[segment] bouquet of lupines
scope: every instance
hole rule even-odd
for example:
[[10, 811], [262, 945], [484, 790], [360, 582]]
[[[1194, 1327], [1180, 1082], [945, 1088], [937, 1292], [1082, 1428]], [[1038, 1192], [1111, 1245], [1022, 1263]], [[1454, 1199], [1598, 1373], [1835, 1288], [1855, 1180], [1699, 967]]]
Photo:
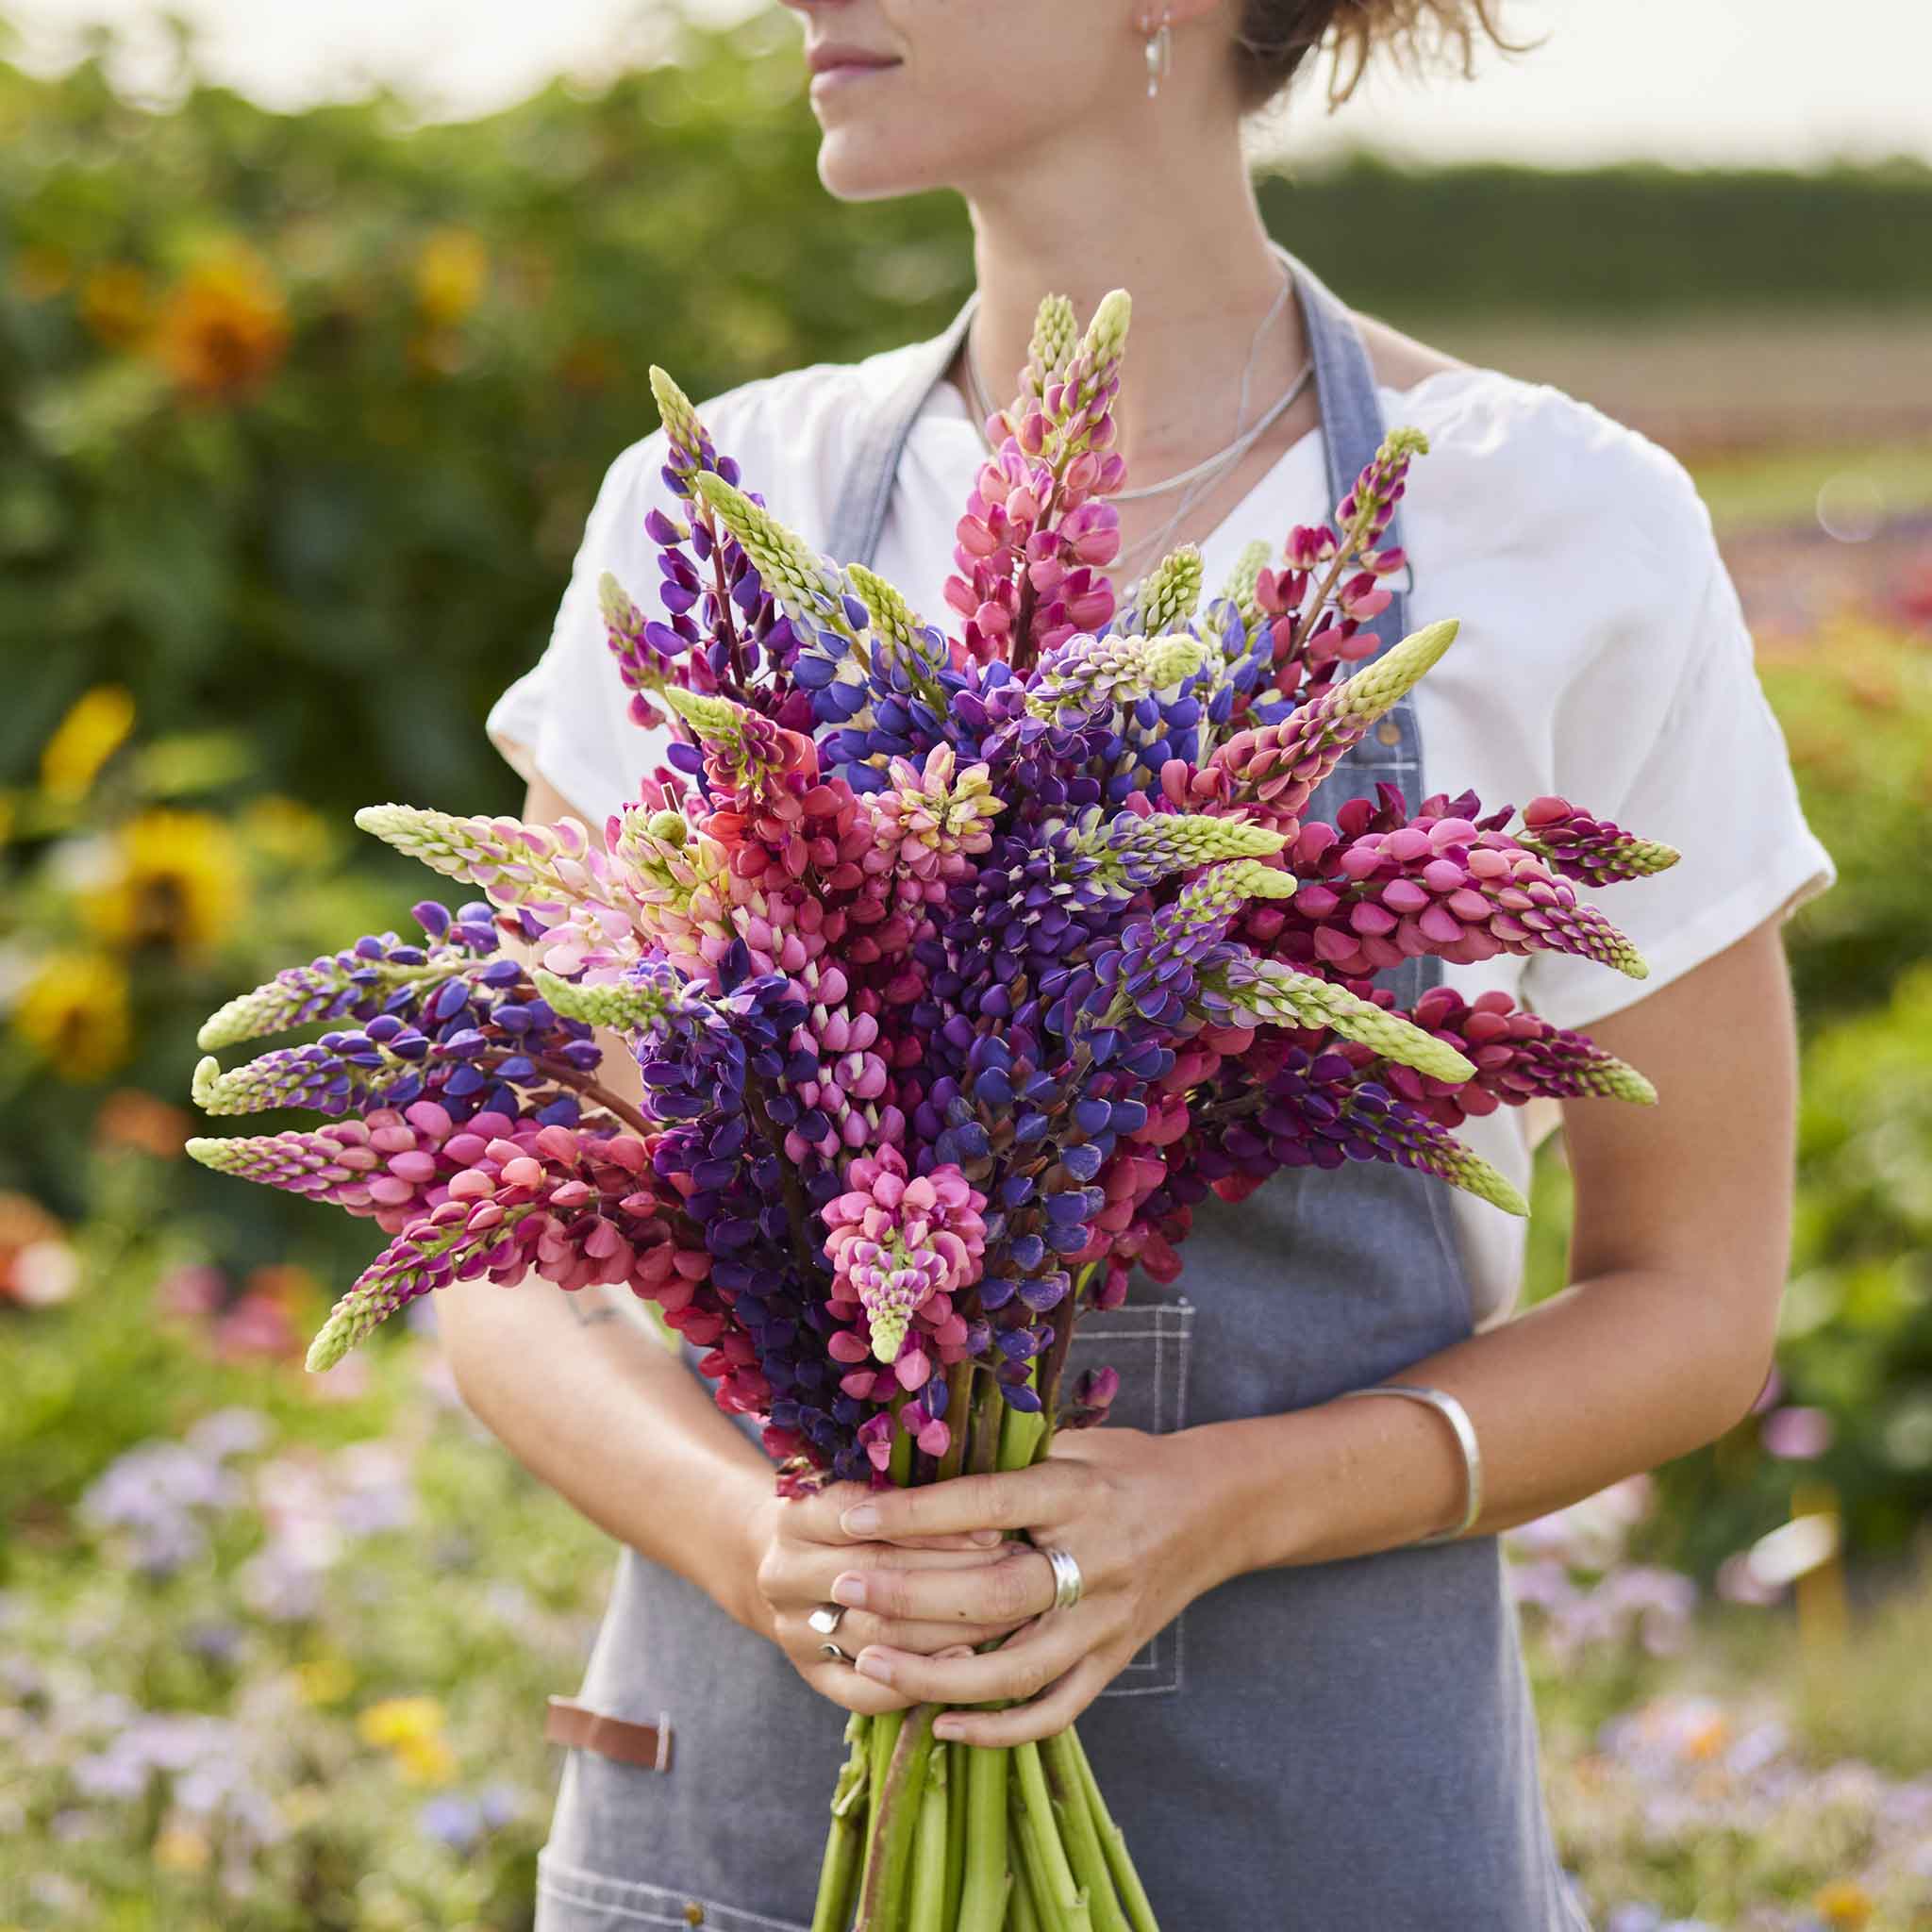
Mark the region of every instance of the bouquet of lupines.
[[[1170, 1280], [1197, 1200], [1239, 1197], [1282, 1167], [1394, 1160], [1524, 1212], [1515, 1190], [1455, 1137], [1461, 1119], [1538, 1095], [1655, 1096], [1632, 1068], [1492, 992], [1470, 1004], [1438, 987], [1405, 1014], [1374, 975], [1418, 954], [1461, 962], [1553, 948], [1642, 974], [1631, 944], [1574, 891], [1665, 867], [1676, 856], [1552, 797], [1489, 811], [1470, 793], [1408, 806], [1388, 786], [1322, 823], [1303, 815], [1322, 777], [1451, 645], [1453, 622], [1421, 628], [1378, 657], [1372, 629], [1403, 556], [1382, 540], [1422, 436], [1393, 432], [1326, 525], [1251, 546], [1222, 593], [1203, 602], [1198, 552], [1175, 550], [1122, 607], [1108, 579], [1124, 465], [1110, 445], [1129, 302], [1114, 291], [1081, 335], [1063, 297], [1041, 303], [1025, 372], [958, 527], [950, 635], [874, 573], [819, 555], [741, 482], [672, 378], [653, 368], [678, 515], [651, 512], [662, 574], [651, 616], [607, 573], [601, 608], [638, 724], [674, 726], [666, 761], [603, 829], [369, 806], [357, 823], [483, 897], [414, 908], [424, 937], [370, 936], [230, 1002], [200, 1033], [209, 1050], [317, 1020], [330, 1030], [228, 1071], [204, 1058], [192, 1091], [212, 1114], [304, 1106], [329, 1117], [317, 1128], [189, 1142], [201, 1161], [372, 1216], [392, 1239], [336, 1306], [308, 1358], [324, 1371], [400, 1306], [457, 1279], [628, 1287], [698, 1351], [724, 1410], [757, 1418], [788, 1491], [835, 1478], [908, 1484], [1038, 1460], [1057, 1429], [1104, 1421], [1115, 1376], [1062, 1374], [1081, 1311], [1119, 1304], [1134, 1265]], [[1004, 1752], [933, 1744], [931, 1705], [850, 1723], [813, 1931], [1154, 1925], [1149, 1907], [1074, 1732]], [[600, 1026], [635, 1051], [642, 1106], [599, 1084]]]

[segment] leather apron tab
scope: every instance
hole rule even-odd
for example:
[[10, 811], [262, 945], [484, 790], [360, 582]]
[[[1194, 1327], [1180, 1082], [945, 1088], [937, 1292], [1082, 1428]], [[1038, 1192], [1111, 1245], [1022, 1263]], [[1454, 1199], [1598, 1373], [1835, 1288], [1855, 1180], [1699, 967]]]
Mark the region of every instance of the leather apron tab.
[[665, 1772], [669, 1770], [672, 1734], [668, 1715], [661, 1714], [656, 1725], [618, 1718], [596, 1711], [572, 1699], [554, 1695], [548, 1697], [544, 1736], [549, 1741], [588, 1749], [605, 1757], [645, 1769]]

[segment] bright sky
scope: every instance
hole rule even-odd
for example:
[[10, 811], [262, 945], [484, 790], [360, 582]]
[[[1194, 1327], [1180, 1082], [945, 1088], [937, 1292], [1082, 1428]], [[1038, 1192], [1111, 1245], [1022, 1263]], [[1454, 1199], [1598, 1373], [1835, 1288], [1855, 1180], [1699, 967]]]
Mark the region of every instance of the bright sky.
[[[1472, 87], [1452, 75], [1419, 82], [1392, 73], [1365, 87], [1341, 113], [1326, 118], [1311, 92], [1283, 129], [1287, 145], [1303, 153], [1356, 140], [1429, 158], [1508, 157], [1563, 164], [1639, 155], [1671, 160], [1807, 164], [1838, 154], [1865, 157], [1908, 152], [1932, 160], [1932, 6], [1919, 0], [1504, 0], [1503, 22], [1515, 40], [1548, 34], [1539, 51], [1505, 61], [1492, 55]], [[358, 92], [360, 73], [387, 75], [438, 116], [462, 116], [508, 103], [558, 71], [592, 76], [649, 45], [651, 6], [609, 0], [174, 0], [178, 9], [205, 27], [203, 67], [260, 100], [287, 106]], [[123, 78], [138, 90], [164, 91], [169, 65], [152, 0], [0, 0], [0, 22], [10, 18], [25, 39], [18, 58], [39, 73], [55, 71], [72, 58], [78, 25], [100, 20], [141, 24], [148, 51]], [[757, 10], [757, 0], [687, 0], [694, 10], [727, 19]]]

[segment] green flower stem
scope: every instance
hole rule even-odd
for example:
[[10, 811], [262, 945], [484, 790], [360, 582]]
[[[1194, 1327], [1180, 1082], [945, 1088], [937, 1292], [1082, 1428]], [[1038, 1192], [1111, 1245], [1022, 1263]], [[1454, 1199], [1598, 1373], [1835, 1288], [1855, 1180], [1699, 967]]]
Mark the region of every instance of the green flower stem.
[[1128, 1932], [1128, 1921], [1116, 1894], [1114, 1878], [1103, 1844], [1070, 1730], [1041, 1740], [1038, 1747], [1050, 1789], [1064, 1847], [1075, 1878], [1088, 1893], [1095, 1932]]
[[956, 1932], [998, 1932], [1007, 1914], [1009, 1864], [1008, 1792], [1010, 1752], [1004, 1748], [992, 1749], [960, 1746], [967, 1754], [965, 1790], [967, 1830], [963, 1888]]
[[968, 1809], [968, 1746], [955, 1740], [944, 1744], [948, 1793], [945, 1907], [947, 1927], [958, 1925], [966, 1859]]
[[864, 1840], [865, 1792], [869, 1780], [871, 1719], [855, 1711], [848, 1720], [845, 1734], [852, 1750], [841, 1770], [831, 1805], [832, 1821], [822, 1868], [810, 1932], [848, 1932], [855, 1905]]
[[969, 1470], [975, 1474], [991, 1473], [997, 1467], [1004, 1404], [996, 1378], [989, 1372], [980, 1369], [976, 1374], [971, 1415], [972, 1440], [967, 1458]]
[[[1029, 1742], [1013, 1748], [1020, 1797], [1015, 1808], [1014, 1826], [1020, 1843], [1023, 1871], [1033, 1890], [1033, 1903], [1043, 1932], [1092, 1932], [1092, 1921], [1088, 1895], [1077, 1885], [1058, 1837], [1036, 1746]], [[1031, 1779], [1038, 1790], [1030, 1790], [1026, 1759], [1031, 1755]]]
[[893, 1421], [891, 1455], [888, 1472], [891, 1481], [898, 1487], [908, 1487], [911, 1481], [913, 1454], [916, 1445], [912, 1435], [899, 1424], [899, 1413], [910, 1397], [903, 1389], [892, 1399], [891, 1406]]
[[1040, 1922], [1033, 1906], [1030, 1890], [1025, 1883], [1017, 1879], [1011, 1882], [1009, 1909], [1006, 1921], [1006, 1932], [1041, 1932]]
[[1027, 1857], [1036, 1859], [1045, 1897], [1038, 1902], [1057, 1914], [1057, 1924], [1074, 1932], [1093, 1932], [1093, 1919], [1088, 1893], [1080, 1885], [1062, 1841], [1039, 1745], [1030, 1740], [1011, 1748], [1021, 1805], [1020, 1827], [1023, 1849]]
[[1124, 1907], [1133, 1932], [1160, 1932], [1150, 1903], [1128, 1851], [1124, 1834], [1111, 1818], [1075, 1727], [1071, 1727], [1062, 1735], [1083, 1788], [1120, 1898]]
[[975, 1372], [975, 1365], [969, 1359], [953, 1365], [947, 1372], [948, 1391], [947, 1415], [952, 1419], [947, 1451], [939, 1460], [934, 1480], [946, 1480], [960, 1474], [965, 1457]]
[[957, 1808], [949, 1790], [950, 1752], [942, 1745], [932, 1750], [928, 1759], [925, 1787], [921, 1799], [914, 1844], [908, 1914], [905, 1922], [908, 1932], [948, 1932], [948, 1890], [951, 1812]]
[[1002, 1419], [998, 1466], [1001, 1471], [1022, 1470], [1044, 1455], [1049, 1433], [1043, 1414], [1027, 1412], [1007, 1406]]
[[1011, 1885], [1016, 1912], [1024, 1905], [1024, 1916], [1042, 1932], [1061, 1932], [1062, 1923], [1055, 1914], [1042, 1879], [1035, 1835], [1028, 1829], [1024, 1815], [1016, 1810], [1013, 1824], [1013, 1840], [1015, 1848], [1015, 1870]]
[[[901, 1719], [879, 1790], [874, 1827], [868, 1842], [857, 1932], [901, 1932], [912, 1851], [933, 1745], [932, 1721], [940, 1706], [925, 1702], [893, 1717]], [[873, 1761], [876, 1772], [879, 1757], [875, 1749]]]
[[879, 1823], [881, 1796], [904, 1717], [904, 1712], [888, 1712], [872, 1716], [868, 1727], [869, 1761], [867, 1786], [867, 1810], [865, 1842], [869, 1849], [875, 1841]]

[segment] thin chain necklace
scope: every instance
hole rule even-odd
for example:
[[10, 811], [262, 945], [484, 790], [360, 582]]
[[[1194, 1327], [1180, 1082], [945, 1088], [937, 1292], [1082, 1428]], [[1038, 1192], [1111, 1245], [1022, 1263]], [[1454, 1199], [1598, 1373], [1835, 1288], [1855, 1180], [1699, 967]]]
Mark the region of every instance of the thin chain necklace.
[[[1191, 485], [1164, 525], [1124, 555], [1135, 558], [1166, 540], [1202, 492], [1226, 474], [1257, 439], [1294, 402], [1313, 374], [1312, 358], [1307, 358], [1290, 387], [1278, 397], [1253, 427], [1242, 433], [1239, 426], [1245, 414], [1254, 361], [1263, 334], [1280, 310], [1291, 286], [1291, 276], [1285, 271], [1281, 291], [1255, 331], [1242, 375], [1237, 416], [1237, 434], [1229, 443], [1185, 470], [1158, 482], [1115, 493], [1101, 500], [1116, 503], [1158, 494], [1183, 484]], [[991, 450], [983, 424], [996, 410], [979, 372], [970, 325], [965, 341], [966, 367], [979, 412], [981, 437]], [[1110, 573], [1119, 582], [1125, 558], [1117, 558]]]

